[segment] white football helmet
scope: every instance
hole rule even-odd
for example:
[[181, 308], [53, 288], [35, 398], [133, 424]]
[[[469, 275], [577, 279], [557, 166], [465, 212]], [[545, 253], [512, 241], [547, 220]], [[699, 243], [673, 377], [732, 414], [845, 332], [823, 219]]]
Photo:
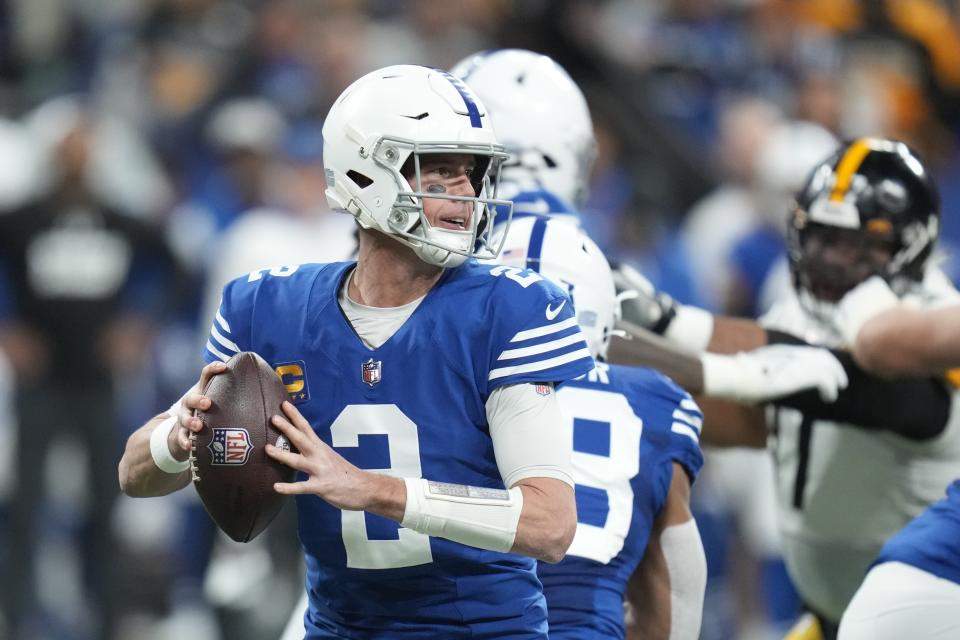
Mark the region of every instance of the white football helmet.
[[[490, 179], [507, 155], [497, 142], [484, 106], [461, 81], [445, 71], [410, 65], [398, 65], [381, 68], [358, 79], [343, 92], [331, 108], [323, 126], [326, 196], [332, 209], [352, 213], [362, 228], [379, 230], [411, 248], [425, 263], [454, 268], [470, 257], [493, 259], [500, 251], [490, 243], [490, 234], [498, 208], [512, 218], [512, 203], [496, 199], [496, 185]], [[477, 160], [472, 179], [475, 197], [422, 192], [420, 171], [421, 155], [435, 153], [470, 154]], [[431, 227], [423, 212], [423, 197], [473, 202], [470, 229], [461, 231]], [[413, 189], [400, 170], [404, 168], [416, 177]]]
[[561, 220], [547, 216], [529, 216], [516, 219], [504, 233], [503, 251], [498, 262], [505, 265], [534, 270], [570, 294], [579, 324], [585, 336], [592, 355], [599, 360], [605, 359], [612, 333], [620, 314], [620, 306], [609, 264], [599, 247], [580, 229]]
[[465, 81], [486, 104], [499, 140], [511, 155], [511, 159], [503, 165], [501, 182], [504, 193], [510, 195], [529, 190], [542, 189], [552, 192], [579, 207], [586, 201], [589, 176], [596, 154], [596, 145], [589, 109], [583, 93], [563, 68], [548, 56], [521, 49], [505, 49], [477, 53], [459, 62], [450, 72]]

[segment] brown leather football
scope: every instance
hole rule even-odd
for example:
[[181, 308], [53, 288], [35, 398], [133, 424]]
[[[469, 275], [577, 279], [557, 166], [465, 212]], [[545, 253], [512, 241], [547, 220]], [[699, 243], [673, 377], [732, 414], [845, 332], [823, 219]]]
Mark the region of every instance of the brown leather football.
[[266, 442], [292, 451], [291, 443], [269, 422], [273, 414], [282, 414], [281, 403], [289, 397], [279, 377], [265, 360], [253, 352], [241, 352], [227, 361], [227, 371], [212, 378], [203, 393], [212, 401], [209, 410], [195, 412], [205, 425], [195, 436], [190, 458], [194, 485], [207, 511], [218, 526], [234, 540], [241, 542], [250, 541], [265, 529], [282, 507], [284, 498], [273, 490], [274, 482], [294, 482], [296, 471], [269, 458], [264, 451]]

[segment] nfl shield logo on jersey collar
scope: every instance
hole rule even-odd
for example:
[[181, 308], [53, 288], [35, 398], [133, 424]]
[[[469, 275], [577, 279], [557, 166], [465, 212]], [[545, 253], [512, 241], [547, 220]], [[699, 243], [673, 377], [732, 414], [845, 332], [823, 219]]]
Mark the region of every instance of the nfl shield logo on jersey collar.
[[361, 375], [362, 381], [372, 387], [381, 381], [381, 361], [375, 361], [371, 358], [361, 365]]

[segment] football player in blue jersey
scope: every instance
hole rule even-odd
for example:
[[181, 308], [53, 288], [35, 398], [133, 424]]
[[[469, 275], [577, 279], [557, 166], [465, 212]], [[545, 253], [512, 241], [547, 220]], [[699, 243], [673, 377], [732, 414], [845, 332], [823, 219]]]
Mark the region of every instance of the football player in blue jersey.
[[[946, 498], [936, 503], [888, 540], [843, 615], [838, 640], [889, 640], [908, 637], [920, 640], [960, 637], [960, 523], [960, 479], [948, 486]], [[960, 364], [960, 338], [956, 332], [960, 322], [960, 307], [955, 304], [930, 311], [904, 306], [883, 279], [874, 276], [853, 289], [840, 303], [841, 326], [855, 358], [863, 368], [888, 377], [938, 376]]]
[[268, 446], [270, 456], [299, 470], [298, 482], [276, 485], [277, 492], [297, 495], [300, 536], [306, 556], [309, 606], [304, 617], [307, 638], [545, 638], [547, 630], [546, 609], [533, 558], [558, 562], [570, 544], [576, 527], [570, 439], [553, 385], [592, 371], [594, 363], [565, 293], [533, 271], [479, 264], [474, 257], [494, 258], [498, 249], [490, 239], [496, 205], [504, 206], [489, 178], [505, 155], [494, 137], [485, 108], [460, 81], [445, 72], [416, 66], [391, 66], [366, 75], [347, 88], [332, 107], [324, 126], [327, 196], [333, 208], [353, 214], [360, 229], [358, 262], [280, 267], [254, 272], [227, 284], [207, 342], [205, 367], [196, 386], [167, 412], [152, 419], [130, 438], [119, 469], [122, 490], [134, 496], [160, 495], [186, 486], [190, 435], [203, 427], [190, 411], [210, 406], [200, 391], [211, 377], [223, 371], [222, 360], [240, 351], [255, 351], [274, 366], [292, 396], [272, 422], [299, 448], [299, 455]]
[[536, 216], [516, 220], [507, 232], [504, 247], [509, 253], [503, 264], [529, 266], [570, 292], [579, 324], [598, 363], [592, 373], [562, 384], [557, 393], [572, 425], [573, 463], [578, 519], [576, 535], [564, 561], [554, 565], [541, 564], [538, 569], [547, 600], [551, 638], [624, 638], [624, 596], [628, 594], [635, 630], [644, 638], [696, 639], [699, 633], [706, 578], [706, 561], [697, 527], [689, 509], [690, 488], [704, 461], [698, 444], [702, 415], [692, 397], [656, 370], [603, 364], [619, 306], [609, 265], [598, 247], [574, 227], [552, 218]]

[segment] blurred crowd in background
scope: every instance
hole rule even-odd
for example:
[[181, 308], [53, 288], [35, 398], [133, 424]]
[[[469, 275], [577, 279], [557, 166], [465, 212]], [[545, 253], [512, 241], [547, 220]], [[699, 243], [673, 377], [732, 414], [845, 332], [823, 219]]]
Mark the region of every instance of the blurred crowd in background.
[[[960, 1], [920, 0], [10, 0], [0, 4], [0, 437], [0, 638], [65, 639], [276, 638], [303, 586], [292, 508], [287, 510], [262, 539], [244, 546], [219, 538], [191, 489], [163, 499], [131, 500], [119, 496], [115, 467], [127, 435], [146, 419], [168, 407], [198, 376], [203, 345], [222, 285], [234, 276], [276, 265], [348, 259], [354, 251], [353, 221], [325, 207], [321, 127], [330, 103], [350, 82], [369, 70], [398, 62], [448, 68], [475, 50], [518, 46], [552, 55], [580, 83], [591, 105], [599, 148], [583, 223], [612, 260], [628, 261], [680, 301], [736, 315], [757, 315], [788, 285], [782, 230], [792, 195], [814, 163], [829, 154], [838, 140], [869, 134], [904, 139], [925, 156], [943, 192], [942, 251], [948, 274], [959, 276], [950, 248], [960, 244], [960, 146]], [[778, 556], [769, 460], [762, 452], [711, 452], [693, 495], [711, 569], [702, 637], [708, 640], [781, 638], [799, 606]]]

